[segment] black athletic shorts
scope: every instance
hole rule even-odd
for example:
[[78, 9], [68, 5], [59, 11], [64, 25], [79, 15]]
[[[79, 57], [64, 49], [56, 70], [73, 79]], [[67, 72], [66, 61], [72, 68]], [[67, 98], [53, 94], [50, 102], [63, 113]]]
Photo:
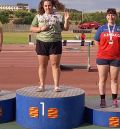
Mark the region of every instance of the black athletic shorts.
[[111, 66], [120, 67], [120, 60], [115, 60], [101, 59], [96, 59], [96, 64], [101, 65], [107, 65]]
[[48, 56], [53, 54], [58, 55], [58, 54], [62, 54], [62, 42], [61, 41], [53, 42], [45, 42], [38, 40], [36, 40], [36, 51], [37, 55], [43, 55]]

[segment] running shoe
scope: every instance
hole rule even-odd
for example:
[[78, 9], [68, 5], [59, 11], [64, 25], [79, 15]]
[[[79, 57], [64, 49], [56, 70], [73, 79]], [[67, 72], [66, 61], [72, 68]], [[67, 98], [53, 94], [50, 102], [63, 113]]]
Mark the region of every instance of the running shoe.
[[105, 99], [101, 99], [100, 106], [101, 108], [105, 108], [106, 107], [106, 103]]

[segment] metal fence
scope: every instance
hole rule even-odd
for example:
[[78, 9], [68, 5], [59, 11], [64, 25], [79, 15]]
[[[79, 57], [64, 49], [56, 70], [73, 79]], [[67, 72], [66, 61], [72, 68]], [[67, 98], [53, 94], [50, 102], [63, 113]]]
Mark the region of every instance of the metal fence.
[[[29, 32], [30, 26], [31, 25], [21, 24], [17, 24], [9, 23], [7, 24], [3, 24], [3, 31], [6, 32]], [[77, 29], [77, 26], [75, 25], [70, 25], [69, 31], [73, 31], [73, 29]]]

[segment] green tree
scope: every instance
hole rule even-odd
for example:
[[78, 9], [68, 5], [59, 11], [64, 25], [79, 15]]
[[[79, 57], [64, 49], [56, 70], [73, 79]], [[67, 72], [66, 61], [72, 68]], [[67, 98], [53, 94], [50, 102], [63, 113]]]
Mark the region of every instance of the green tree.
[[34, 17], [32, 16], [25, 16], [23, 20], [23, 24], [31, 24], [32, 21]]
[[23, 19], [21, 18], [16, 18], [15, 20], [14, 18], [13, 24], [23, 24]]
[[37, 12], [37, 10], [35, 9], [31, 9], [30, 12], [36, 14]]
[[80, 21], [82, 20], [81, 17], [82, 14], [81, 13], [71, 12], [70, 15], [70, 20], [79, 22]]
[[20, 10], [22, 11], [17, 11], [15, 12], [15, 16], [19, 18], [25, 18], [23, 17], [27, 16], [31, 15], [31, 13], [24, 10]]
[[9, 21], [8, 17], [7, 17], [0, 13], [0, 20], [2, 23], [3, 24], [10, 22]]

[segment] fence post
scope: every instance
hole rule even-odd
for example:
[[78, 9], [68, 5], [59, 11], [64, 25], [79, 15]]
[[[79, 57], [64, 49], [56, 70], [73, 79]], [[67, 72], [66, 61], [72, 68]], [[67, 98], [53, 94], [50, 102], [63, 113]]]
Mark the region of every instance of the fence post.
[[34, 43], [32, 41], [32, 34], [30, 33], [28, 37], [29, 43], [29, 45], [34, 45]]

